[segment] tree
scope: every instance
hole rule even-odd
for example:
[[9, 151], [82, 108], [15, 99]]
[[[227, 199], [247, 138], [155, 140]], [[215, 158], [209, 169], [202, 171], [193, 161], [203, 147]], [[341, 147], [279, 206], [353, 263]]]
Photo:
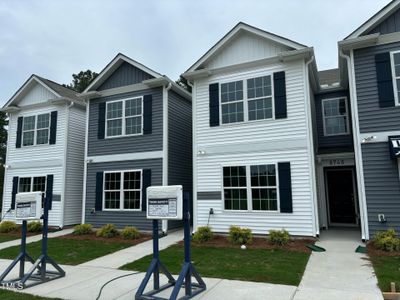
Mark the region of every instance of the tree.
[[89, 84], [98, 76], [98, 73], [94, 72], [90, 70], [85, 70], [87, 71], [81, 71], [77, 74], [72, 74], [73, 79], [72, 83], [68, 85], [63, 85], [66, 87], [75, 90], [75, 91], [80, 93], [84, 91]]
[[[0, 196], [2, 200], [3, 192], [4, 174], [5, 170], [4, 166], [6, 162], [5, 159], [6, 159], [7, 141], [7, 131], [8, 119], [6, 113], [2, 112], [0, 112]], [[0, 201], [0, 212], [2, 209], [2, 201]]]
[[176, 81], [177, 84], [186, 90], [190, 93], [192, 92], [192, 88], [188, 83], [187, 79], [185, 78], [181, 75], [180, 74], [180, 78]]

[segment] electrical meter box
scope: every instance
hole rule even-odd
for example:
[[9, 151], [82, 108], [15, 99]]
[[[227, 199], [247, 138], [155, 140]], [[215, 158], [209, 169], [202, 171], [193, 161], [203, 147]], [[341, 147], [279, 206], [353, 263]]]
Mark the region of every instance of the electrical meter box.
[[42, 192], [34, 192], [32, 193], [24, 193], [16, 194], [15, 211], [17, 220], [37, 220], [41, 218], [42, 214]]
[[172, 186], [155, 186], [147, 188], [147, 218], [150, 219], [173, 220], [182, 220], [183, 216], [182, 212], [183, 208], [183, 189], [181, 185], [176, 185]]

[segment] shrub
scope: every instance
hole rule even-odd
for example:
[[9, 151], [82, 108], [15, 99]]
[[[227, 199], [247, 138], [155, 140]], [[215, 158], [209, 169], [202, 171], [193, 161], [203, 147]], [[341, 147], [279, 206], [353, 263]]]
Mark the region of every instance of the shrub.
[[212, 239], [213, 235], [213, 233], [210, 226], [203, 226], [202, 227], [198, 227], [196, 231], [193, 236], [193, 241], [200, 243], [203, 243], [208, 241]]
[[269, 230], [269, 234], [268, 239], [270, 243], [277, 245], [282, 246], [286, 244], [290, 241], [290, 236], [288, 232], [284, 229], [280, 230]]
[[247, 244], [252, 242], [252, 233], [251, 229], [247, 228], [243, 228], [236, 226], [231, 226], [229, 232], [228, 240], [232, 243], [234, 244], [238, 244], [242, 245], [243, 244]]
[[16, 230], [17, 228], [17, 226], [15, 222], [11, 221], [4, 221], [0, 223], [0, 233], [8, 233]]
[[138, 239], [140, 237], [140, 233], [136, 227], [132, 227], [126, 226], [121, 232], [121, 234], [124, 239]]
[[377, 248], [382, 250], [391, 252], [400, 250], [400, 239], [396, 237], [396, 233], [394, 229], [388, 229], [390, 230], [383, 231], [376, 233], [373, 240], [375, 245]]
[[30, 232], [41, 232], [42, 230], [42, 225], [40, 221], [34, 221], [32, 222], [28, 222], [27, 227], [27, 231]]
[[93, 232], [91, 224], [81, 224], [74, 226], [73, 234], [76, 235], [87, 235], [92, 233]]
[[96, 236], [100, 237], [104, 237], [109, 238], [115, 237], [119, 235], [119, 231], [116, 229], [115, 225], [111, 224], [107, 224], [97, 230], [96, 235]]

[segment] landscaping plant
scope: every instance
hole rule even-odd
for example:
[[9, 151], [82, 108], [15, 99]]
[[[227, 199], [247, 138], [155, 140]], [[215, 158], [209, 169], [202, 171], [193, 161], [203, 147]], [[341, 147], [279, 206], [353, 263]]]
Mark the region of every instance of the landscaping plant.
[[136, 227], [132, 227], [126, 226], [121, 232], [122, 237], [125, 239], [138, 239], [140, 237], [140, 233], [138, 229]]
[[400, 251], [400, 239], [396, 237], [396, 233], [394, 229], [390, 229], [388, 230], [379, 232], [375, 234], [373, 241], [374, 241], [374, 245], [379, 249], [390, 252], [396, 251]]
[[290, 241], [290, 237], [289, 232], [284, 229], [280, 230], [269, 230], [269, 232], [268, 239], [270, 243], [281, 246], [285, 245]]
[[93, 232], [91, 224], [81, 224], [74, 226], [73, 234], [76, 235], [87, 235], [92, 233]]
[[212, 239], [213, 237], [213, 233], [210, 226], [202, 226], [200, 228], [199, 226], [193, 236], [193, 241], [199, 243], [203, 243], [208, 241]]
[[228, 240], [232, 243], [235, 244], [243, 245], [244, 244], [248, 244], [252, 242], [252, 233], [251, 229], [247, 228], [242, 228], [238, 226], [231, 226], [229, 230]]
[[115, 225], [111, 224], [107, 224], [97, 230], [96, 235], [96, 236], [101, 237], [110, 238], [115, 237], [119, 235], [119, 231], [117, 229]]
[[11, 221], [4, 221], [0, 223], [0, 233], [7, 233], [11, 232], [16, 231], [17, 227], [16, 223]]
[[30, 232], [41, 232], [42, 230], [42, 225], [40, 221], [34, 221], [32, 222], [28, 222], [27, 227], [27, 231]]

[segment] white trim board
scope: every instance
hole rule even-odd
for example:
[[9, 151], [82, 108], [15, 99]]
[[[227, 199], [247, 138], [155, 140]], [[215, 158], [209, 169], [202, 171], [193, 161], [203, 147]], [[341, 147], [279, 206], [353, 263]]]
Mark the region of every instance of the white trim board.
[[150, 151], [148, 152], [129, 153], [123, 154], [102, 155], [98, 156], [87, 156], [86, 161], [86, 163], [96, 163], [109, 162], [124, 161], [135, 160], [154, 159], [163, 158], [163, 151]]
[[396, 131], [388, 131], [376, 132], [360, 133], [360, 138], [359, 142], [362, 144], [375, 143], [388, 142], [388, 137], [390, 136], [394, 136], [399, 135], [400, 137], [400, 130]]

